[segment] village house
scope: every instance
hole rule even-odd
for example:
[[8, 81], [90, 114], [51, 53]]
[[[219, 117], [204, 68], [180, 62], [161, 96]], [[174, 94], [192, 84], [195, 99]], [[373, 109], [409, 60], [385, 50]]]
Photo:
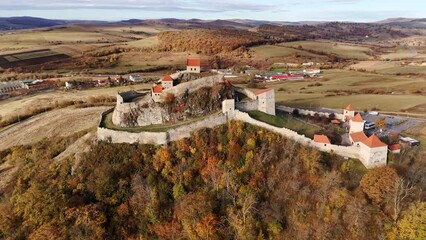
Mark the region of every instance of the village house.
[[268, 88], [268, 89], [261, 90], [254, 93], [258, 102], [258, 110], [266, 113], [271, 115], [275, 115], [275, 96], [274, 91], [272, 88]]
[[198, 58], [191, 58], [187, 59], [187, 72], [196, 73], [200, 73], [201, 71], [201, 60]]
[[167, 75], [163, 77], [161, 81], [163, 89], [168, 89], [173, 87], [173, 83], [174, 79], [169, 75]]
[[323, 144], [323, 146], [327, 146], [327, 145], [331, 144], [331, 143], [328, 137], [324, 135], [319, 135], [315, 134], [314, 137], [314, 142], [316, 143]]

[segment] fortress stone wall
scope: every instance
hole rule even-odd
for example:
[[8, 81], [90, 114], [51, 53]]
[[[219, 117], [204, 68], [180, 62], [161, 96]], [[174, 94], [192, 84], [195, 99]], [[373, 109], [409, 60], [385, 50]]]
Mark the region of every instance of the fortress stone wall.
[[[149, 94], [141, 98], [134, 102], [127, 102], [132, 98], [141, 96], [142, 94], [135, 92], [125, 92], [117, 94], [117, 104], [112, 117], [112, 121], [115, 125], [123, 127], [136, 126], [142, 126], [154, 124], [161, 124], [165, 121], [168, 121], [169, 116], [166, 114], [165, 110], [155, 105], [153, 100]], [[217, 84], [224, 83], [223, 75], [216, 75], [214, 76], [206, 77], [182, 83], [173, 87], [173, 88], [163, 90], [162, 97], [156, 102], [163, 102], [165, 96], [169, 93], [179, 96], [187, 92], [189, 93], [194, 92], [204, 87], [212, 87]], [[128, 116], [132, 116], [132, 119], [137, 119], [136, 122], [129, 122]], [[180, 73], [176, 73], [171, 76], [176, 79]], [[150, 107], [143, 107], [148, 106]]]
[[[316, 114], [316, 113], [320, 116], [322, 117], [323, 116], [328, 118], [331, 113], [321, 112], [309, 110], [303, 109], [295, 108], [284, 106], [279, 106], [278, 109], [286, 112], [291, 113], [296, 109], [298, 109], [300, 115], [310, 115], [312, 116]], [[345, 119], [344, 115], [339, 113], [335, 113], [335, 118], [339, 120], [344, 121]]]
[[[215, 114], [205, 119], [183, 126], [172, 129], [165, 132], [149, 132], [147, 131], [136, 133], [129, 132], [125, 131], [121, 131], [110, 129], [105, 128], [99, 125], [97, 135], [98, 140], [103, 141], [108, 141], [112, 143], [131, 143], [148, 144], [163, 145], [167, 144], [172, 141], [176, 141], [181, 139], [190, 137], [191, 133], [199, 130], [205, 128], [211, 128], [220, 125], [225, 124], [228, 120], [226, 115], [222, 113], [218, 113], [220, 114]], [[108, 111], [101, 115], [101, 118], [107, 114], [108, 114]]]
[[224, 108], [223, 113], [213, 115], [203, 120], [163, 132], [147, 132], [133, 133], [108, 129], [99, 126], [97, 134], [98, 136], [98, 140], [105, 141], [109, 141], [113, 143], [129, 143], [152, 144], [165, 145], [172, 141], [176, 141], [185, 138], [189, 137], [192, 132], [205, 128], [210, 128], [227, 123], [230, 120], [236, 120], [245, 122], [271, 131], [293, 140], [301, 144], [313, 147], [319, 149], [320, 151], [332, 153], [345, 157], [360, 159], [360, 151], [359, 147], [353, 146], [342, 146], [327, 144], [325, 147], [324, 144], [316, 143], [311, 139], [299, 134], [296, 132], [289, 129], [276, 127], [254, 119], [249, 116], [249, 114], [236, 110], [231, 110]]

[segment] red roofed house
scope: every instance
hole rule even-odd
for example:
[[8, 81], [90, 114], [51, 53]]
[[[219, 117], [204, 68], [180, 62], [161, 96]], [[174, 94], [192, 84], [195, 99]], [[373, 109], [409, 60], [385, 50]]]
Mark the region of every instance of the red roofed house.
[[162, 85], [163, 89], [168, 89], [173, 87], [173, 83], [174, 79], [169, 75], [167, 75], [163, 77], [162, 80]]
[[389, 151], [395, 154], [399, 154], [401, 151], [401, 145], [398, 143], [396, 144], [391, 145], [387, 148], [389, 148]]
[[363, 132], [364, 130], [364, 121], [360, 114], [359, 113], [356, 115], [350, 121], [350, 133], [357, 132]]
[[364, 140], [360, 143], [360, 159], [363, 163], [366, 168], [376, 167], [386, 165], [387, 161], [387, 152], [388, 146], [384, 143], [374, 134], [368, 138]]
[[159, 101], [161, 97], [163, 91], [163, 87], [159, 85], [154, 85], [152, 88], [152, 97], [155, 102]]
[[324, 135], [319, 135], [315, 134], [314, 137], [314, 141], [315, 143], [324, 144], [324, 146], [327, 146], [327, 144], [331, 144], [331, 143], [328, 137]]
[[187, 59], [187, 70], [185, 71], [195, 73], [200, 73], [201, 71], [201, 60], [198, 58], [191, 58]]
[[360, 146], [360, 142], [361, 142], [367, 139], [368, 138], [364, 133], [362, 130], [361, 132], [357, 132], [351, 133], [349, 134], [349, 138], [351, 142], [352, 145], [355, 145]]
[[260, 90], [254, 93], [258, 102], [258, 110], [266, 113], [271, 115], [275, 115], [275, 99], [274, 90], [271, 88], [266, 89]]
[[354, 117], [355, 116], [355, 112], [352, 106], [350, 105], [349, 105], [344, 109], [343, 114], [345, 120], [348, 121]]

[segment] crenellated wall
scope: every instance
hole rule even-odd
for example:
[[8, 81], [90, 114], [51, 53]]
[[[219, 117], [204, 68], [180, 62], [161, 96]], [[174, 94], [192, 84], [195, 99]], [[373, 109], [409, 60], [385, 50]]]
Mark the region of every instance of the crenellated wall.
[[109, 141], [113, 143], [130, 143], [151, 144], [164, 145], [172, 141], [176, 141], [185, 138], [189, 137], [192, 132], [205, 128], [210, 128], [227, 123], [227, 121], [232, 120], [242, 121], [271, 131], [293, 140], [301, 144], [317, 148], [321, 151], [332, 153], [345, 157], [352, 158], [360, 158], [360, 151], [359, 147], [353, 146], [342, 146], [327, 144], [327, 145], [316, 143], [311, 139], [299, 134], [296, 132], [289, 129], [276, 127], [254, 119], [250, 117], [248, 113], [237, 110], [230, 111], [226, 109], [226, 112], [213, 115], [205, 119], [180, 127], [163, 132], [147, 132], [133, 133], [124, 131], [120, 131], [108, 129], [102, 127], [98, 127], [98, 140], [105, 141]]
[[[295, 110], [293, 109], [298, 109], [300, 115], [308, 115], [312, 116], [316, 114], [317, 113], [320, 117], [324, 116], [328, 118], [331, 113], [321, 112], [309, 110], [297, 108], [295, 108], [279, 105], [281, 106], [277, 106], [277, 109], [287, 112], [291, 113]], [[343, 121], [344, 121], [345, 118], [344, 118], [343, 114], [338, 113], [334, 113], [336, 119]]]

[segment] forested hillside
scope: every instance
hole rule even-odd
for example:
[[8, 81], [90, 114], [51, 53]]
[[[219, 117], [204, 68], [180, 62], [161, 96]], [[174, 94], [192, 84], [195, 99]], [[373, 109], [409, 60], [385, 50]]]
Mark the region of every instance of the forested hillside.
[[426, 203], [421, 202], [426, 185], [423, 162], [413, 163], [413, 159], [424, 159], [412, 154], [404, 155], [398, 165], [365, 171], [355, 160], [344, 161], [337, 156], [324, 154], [291, 141], [271, 132], [240, 122], [231, 122], [225, 125], [196, 132], [191, 138], [172, 143], [168, 148], [146, 145], [112, 144], [101, 142], [93, 145], [90, 151], [81, 158], [77, 167], [73, 158], [60, 163], [51, 160], [73, 140], [46, 140], [32, 146], [15, 147], [1, 152], [0, 159], [21, 166], [12, 183], [0, 192], [0, 239], [387, 239], [425, 239]]
[[279, 41], [290, 41], [312, 39], [345, 40], [358, 40], [381, 39], [379, 40], [398, 38], [407, 36], [407, 34], [399, 30], [395, 30], [388, 26], [375, 24], [359, 23], [349, 23], [332, 22], [316, 25], [285, 25], [281, 26], [271, 25], [262, 25], [257, 28], [257, 32], [273, 38]]
[[166, 51], [192, 51], [201, 54], [207, 54], [228, 53], [234, 50], [242, 50], [246, 47], [262, 44], [269, 41], [260, 34], [244, 30], [220, 29], [221, 30], [215, 29], [216, 30], [208, 29], [198, 29], [196, 30], [169, 31], [158, 34], [159, 44], [159, 50]]

